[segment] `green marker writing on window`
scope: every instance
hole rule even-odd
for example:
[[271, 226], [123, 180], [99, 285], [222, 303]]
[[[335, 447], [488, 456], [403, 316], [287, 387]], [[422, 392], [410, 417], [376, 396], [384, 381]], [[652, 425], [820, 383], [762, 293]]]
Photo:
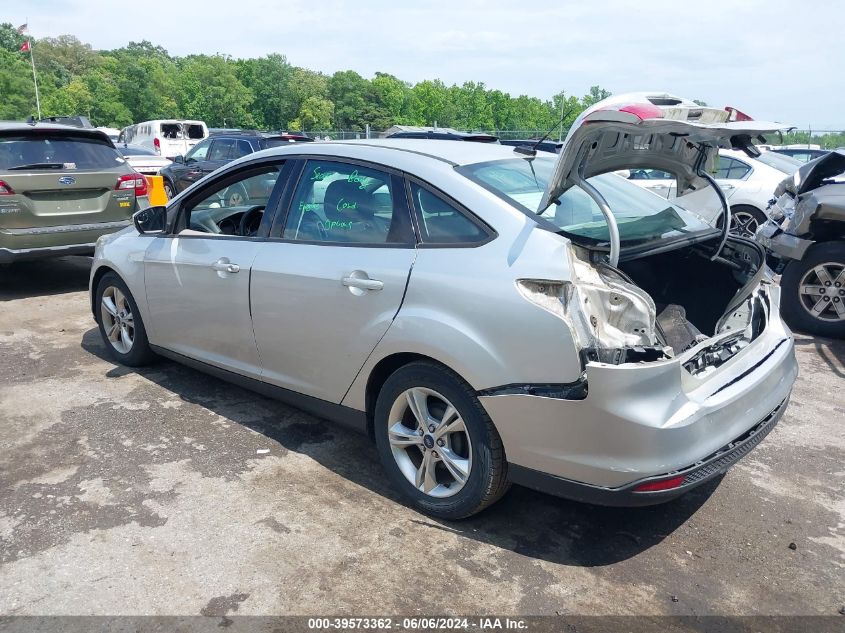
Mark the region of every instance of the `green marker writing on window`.
[[354, 170], [347, 178], [347, 182], [353, 183], [357, 183], [359, 185], [358, 189], [364, 190], [365, 186], [364, 182], [366, 177], [359, 175], [358, 170]]
[[339, 212], [347, 209], [357, 209], [357, 202], [347, 202], [343, 197], [337, 202], [336, 208]]

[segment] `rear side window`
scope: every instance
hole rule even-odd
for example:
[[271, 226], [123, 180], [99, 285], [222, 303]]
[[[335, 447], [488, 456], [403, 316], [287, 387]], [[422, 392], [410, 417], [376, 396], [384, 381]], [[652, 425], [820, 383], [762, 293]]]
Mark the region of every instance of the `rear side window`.
[[411, 189], [413, 202], [423, 244], [468, 244], [484, 242], [488, 237], [488, 233], [479, 224], [441, 197], [416, 183], [411, 183]]
[[0, 170], [29, 169], [102, 169], [114, 167], [124, 162], [115, 149], [101, 141], [82, 137], [39, 135], [0, 137]]
[[189, 139], [201, 139], [205, 138], [205, 134], [202, 125], [194, 124], [185, 124], [186, 130], [186, 137]]
[[721, 179], [741, 179], [750, 171], [750, 167], [741, 161], [726, 157], [719, 156], [719, 162], [718, 169], [716, 173], [716, 178]]

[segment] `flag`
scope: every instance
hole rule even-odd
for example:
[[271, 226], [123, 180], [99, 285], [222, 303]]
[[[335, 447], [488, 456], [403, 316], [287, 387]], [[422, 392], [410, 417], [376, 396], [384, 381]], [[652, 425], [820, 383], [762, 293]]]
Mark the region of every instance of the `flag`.
[[17, 27], [17, 32], [21, 34], [22, 34], [26, 32], [28, 28], [28, 25], [29, 24], [25, 23]]
[[20, 46], [19, 52], [28, 52], [30, 49], [30, 41], [25, 41], [21, 47]]

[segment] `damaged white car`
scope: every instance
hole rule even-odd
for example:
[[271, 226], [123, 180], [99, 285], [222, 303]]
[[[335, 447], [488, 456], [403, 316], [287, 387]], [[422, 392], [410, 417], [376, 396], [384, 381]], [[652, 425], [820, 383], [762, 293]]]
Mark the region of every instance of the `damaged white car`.
[[[134, 227], [99, 240], [91, 278], [92, 308], [106, 346], [118, 361], [135, 366], [164, 355], [366, 432], [374, 439], [387, 475], [414, 507], [438, 517], [465, 518], [497, 500], [513, 482], [591, 503], [635, 505], [663, 502], [719, 475], [761, 441], [784, 413], [797, 371], [792, 336], [778, 315], [778, 289], [765, 272], [763, 250], [610, 173], [639, 166], [669, 171], [686, 186], [718, 188], [708, 174], [720, 146], [754, 151], [752, 139], [779, 126], [755, 122], [733, 110], [715, 110], [667, 95], [634, 94], [605, 100], [581, 114], [558, 157], [496, 145], [423, 140], [376, 140], [298, 145], [251, 154], [209, 175], [163, 206], [136, 213]], [[256, 194], [232, 204], [219, 193], [238, 183]], [[723, 196], [725, 227], [730, 226], [729, 207]]]

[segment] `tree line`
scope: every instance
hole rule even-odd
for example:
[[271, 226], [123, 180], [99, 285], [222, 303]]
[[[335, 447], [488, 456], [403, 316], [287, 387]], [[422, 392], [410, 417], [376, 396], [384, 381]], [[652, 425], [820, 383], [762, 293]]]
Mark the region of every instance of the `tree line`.
[[24, 41], [30, 40], [37, 70], [43, 115], [84, 114], [97, 126], [122, 127], [135, 122], [161, 118], [188, 118], [205, 120], [209, 126], [284, 130], [339, 130], [364, 131], [366, 124], [379, 131], [396, 124], [441, 126], [470, 130], [538, 130], [552, 128], [563, 114], [569, 124], [584, 108], [611, 94], [597, 85], [581, 98], [561, 92], [549, 101], [524, 95], [514, 97], [501, 91], [487, 89], [483, 83], [470, 81], [449, 87], [437, 78], [411, 84], [389, 74], [378, 72], [369, 80], [351, 69], [328, 75], [290, 64], [284, 56], [276, 53], [253, 59], [237, 59], [221, 55], [171, 56], [166, 50], [147, 41], [133, 42], [122, 48], [98, 51], [71, 35], [36, 39], [20, 34], [10, 23], [0, 25], [0, 119], [22, 119], [35, 114], [34, 86], [28, 53], [19, 51]]
[[[171, 56], [165, 49], [148, 41], [132, 42], [122, 48], [98, 51], [72, 35], [34, 39], [6, 23], [0, 25], [0, 119], [19, 120], [35, 114], [35, 97], [29, 54], [19, 50], [25, 41], [30, 41], [37, 71], [43, 116], [73, 114], [86, 115], [94, 125], [120, 128], [135, 122], [163, 118], [203, 119], [210, 126], [274, 130], [315, 131], [342, 130], [363, 132], [368, 124], [375, 130], [383, 130], [395, 124], [452, 127], [464, 130], [548, 130], [562, 118], [564, 131], [584, 109], [611, 94], [597, 85], [580, 97], [561, 91], [549, 100], [523, 95], [515, 97], [473, 81], [448, 86], [436, 78], [411, 84], [389, 74], [378, 72], [370, 80], [350, 69], [329, 75], [290, 64], [284, 55], [275, 53], [252, 59], [237, 59], [222, 55]], [[845, 133], [811, 139], [830, 147], [845, 145]], [[808, 142], [808, 134], [787, 135], [783, 142]]]

